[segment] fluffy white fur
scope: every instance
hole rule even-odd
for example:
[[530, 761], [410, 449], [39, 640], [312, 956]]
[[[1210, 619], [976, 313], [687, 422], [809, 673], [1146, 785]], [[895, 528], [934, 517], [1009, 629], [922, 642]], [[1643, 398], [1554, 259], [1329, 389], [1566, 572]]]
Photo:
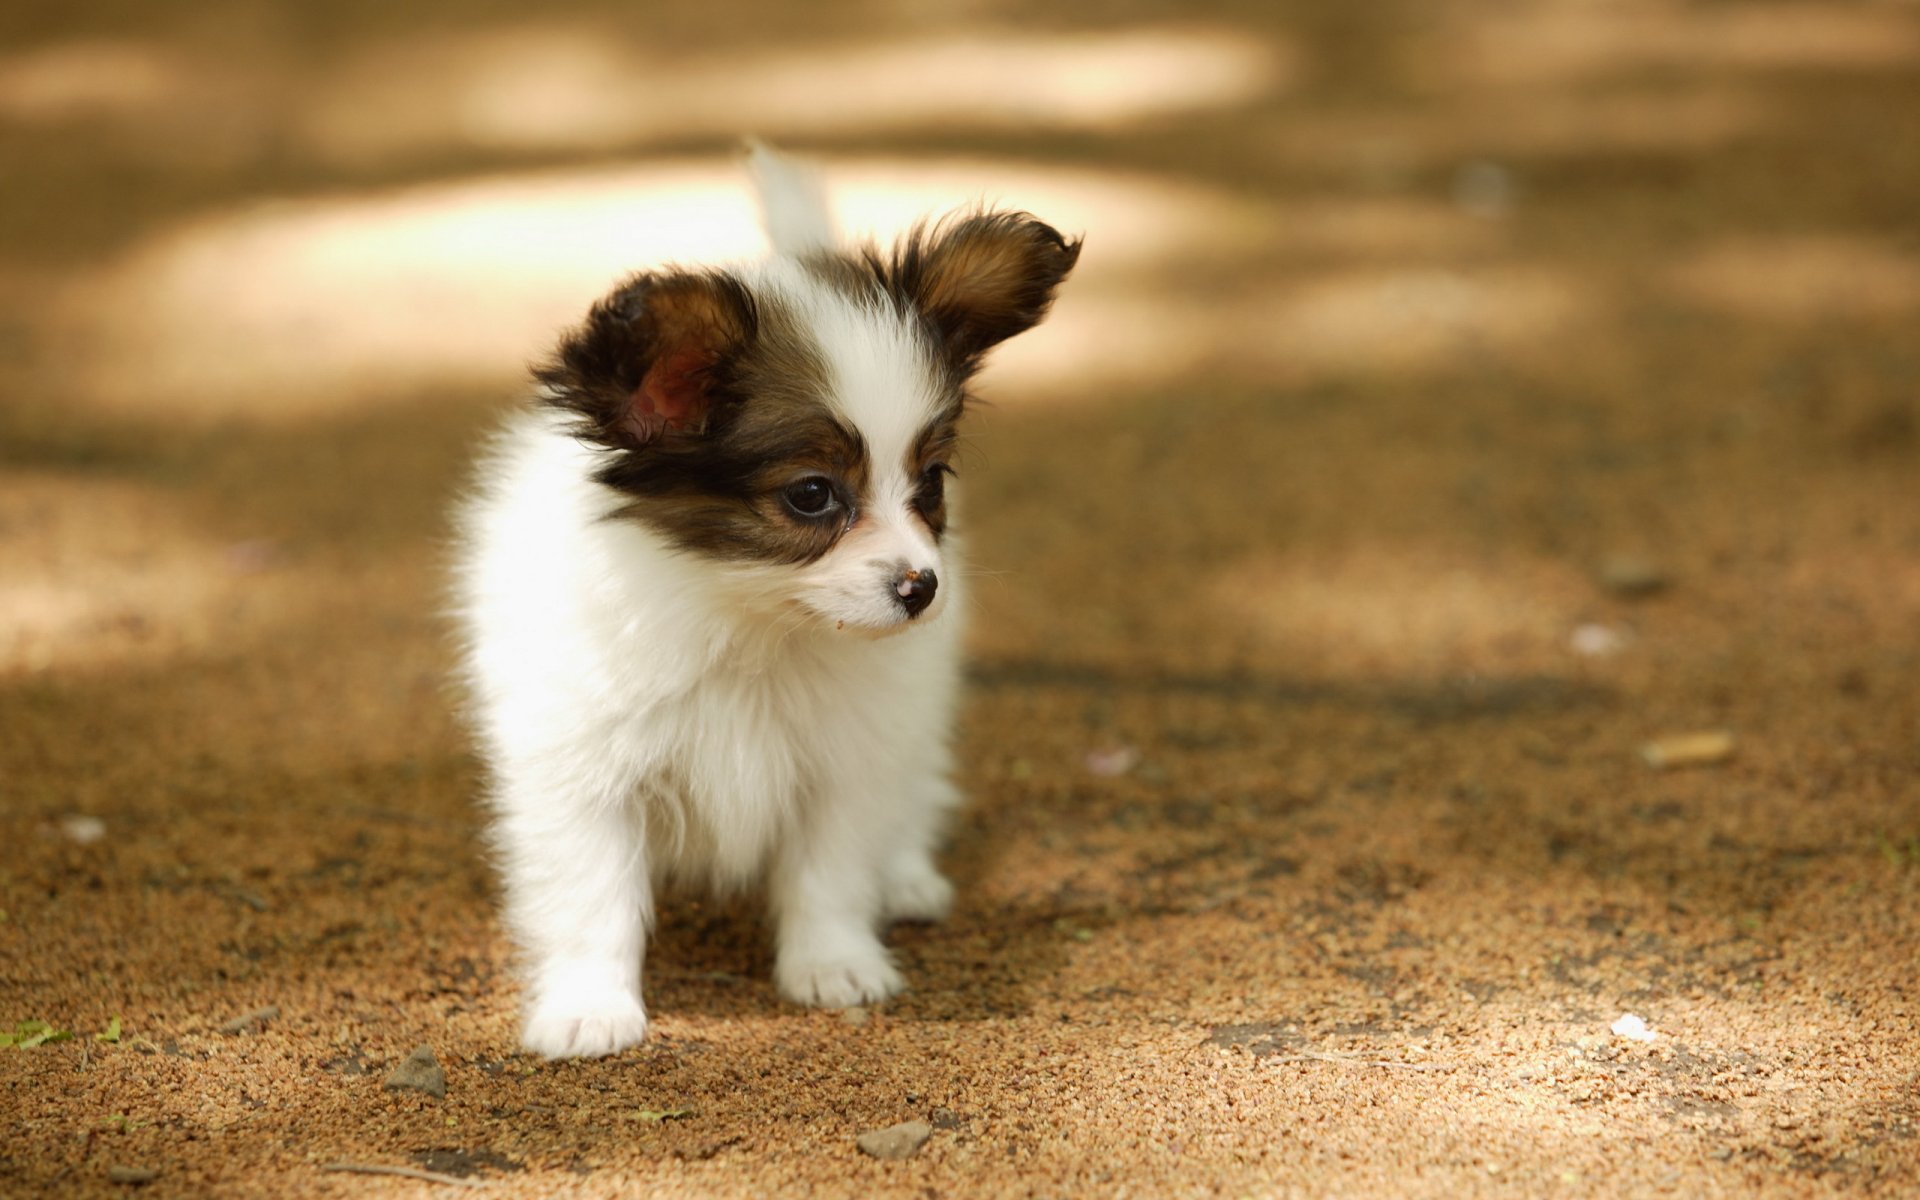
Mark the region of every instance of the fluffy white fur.
[[[530, 961], [523, 1045], [548, 1057], [607, 1055], [639, 1042], [648, 1027], [640, 977], [656, 887], [673, 879], [727, 889], [764, 881], [777, 931], [777, 988], [798, 1003], [834, 1007], [885, 1000], [903, 986], [878, 933], [891, 918], [939, 919], [952, 898], [931, 854], [954, 801], [948, 739], [957, 691], [963, 573], [952, 535], [938, 545], [910, 510], [909, 441], [935, 411], [938, 395], [925, 341], [888, 309], [852, 304], [781, 256], [736, 271], [758, 293], [779, 293], [804, 314], [831, 366], [834, 404], [868, 442], [875, 486], [860, 523], [820, 560], [802, 567], [738, 565], [675, 549], [637, 520], [605, 520], [623, 498], [592, 478], [603, 451], [575, 439], [561, 416], [546, 411], [516, 416], [494, 442], [464, 513], [458, 596], [475, 724], [493, 779], [494, 839], [504, 876], [508, 922]], [[911, 623], [886, 591], [901, 562], [938, 573], [934, 604]], [[804, 243], [825, 226], [817, 213], [777, 212], [769, 227]]]

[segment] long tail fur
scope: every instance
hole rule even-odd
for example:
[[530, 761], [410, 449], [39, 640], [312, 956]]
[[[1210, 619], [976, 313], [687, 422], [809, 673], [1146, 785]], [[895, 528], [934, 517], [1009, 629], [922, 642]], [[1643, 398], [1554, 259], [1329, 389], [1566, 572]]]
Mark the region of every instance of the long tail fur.
[[823, 185], [818, 175], [800, 162], [780, 154], [757, 140], [747, 141], [748, 169], [754, 182], [764, 229], [776, 255], [798, 257], [832, 250], [838, 241]]

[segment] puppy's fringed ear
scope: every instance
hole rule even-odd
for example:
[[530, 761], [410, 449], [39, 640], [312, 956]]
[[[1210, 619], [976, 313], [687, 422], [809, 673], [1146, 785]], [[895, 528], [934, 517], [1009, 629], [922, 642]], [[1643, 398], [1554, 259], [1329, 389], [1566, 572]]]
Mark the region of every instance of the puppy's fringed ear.
[[892, 291], [918, 308], [942, 340], [957, 368], [971, 372], [988, 349], [1036, 324], [1045, 315], [1056, 289], [1078, 260], [1082, 241], [1069, 241], [1054, 229], [1025, 213], [976, 213], [947, 220], [930, 230], [916, 230], [897, 247], [885, 273]]
[[582, 435], [612, 448], [639, 449], [671, 433], [697, 433], [705, 429], [712, 402], [725, 385], [729, 364], [754, 335], [755, 317], [751, 296], [738, 281], [722, 273], [672, 273], [635, 276], [592, 308], [585, 323], [563, 340], [553, 360], [535, 371], [546, 402], [579, 414]]

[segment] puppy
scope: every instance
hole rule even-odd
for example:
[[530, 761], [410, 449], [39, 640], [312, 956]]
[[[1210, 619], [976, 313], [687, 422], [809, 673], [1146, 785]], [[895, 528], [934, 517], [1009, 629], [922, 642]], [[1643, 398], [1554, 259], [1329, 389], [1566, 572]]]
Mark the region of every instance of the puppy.
[[530, 965], [522, 1044], [547, 1058], [608, 1055], [641, 1041], [647, 1026], [640, 976], [656, 886], [684, 882], [724, 890], [763, 883], [777, 935], [775, 982], [782, 995], [805, 1006], [840, 1007], [885, 1000], [904, 985], [879, 935], [887, 921], [941, 919], [953, 892], [932, 859], [945, 816], [956, 803], [949, 738], [958, 687], [963, 568], [950, 517], [955, 501], [953, 456], [971, 379], [989, 348], [1039, 322], [1081, 247], [1027, 214], [978, 210], [915, 229], [890, 251], [836, 249], [821, 191], [801, 168], [758, 149], [751, 159], [774, 255], [746, 266], [640, 273], [610, 292], [536, 371], [536, 404], [513, 418], [486, 454], [463, 515], [456, 593], [474, 725], [490, 774], [493, 839], [504, 876], [506, 918]]

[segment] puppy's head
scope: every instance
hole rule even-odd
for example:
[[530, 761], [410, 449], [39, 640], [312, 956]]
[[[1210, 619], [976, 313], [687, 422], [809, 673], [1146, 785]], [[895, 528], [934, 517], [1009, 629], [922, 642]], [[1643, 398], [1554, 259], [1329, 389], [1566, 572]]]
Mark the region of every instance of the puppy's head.
[[1040, 321], [1081, 247], [1025, 214], [981, 213], [915, 231], [891, 252], [779, 259], [739, 273], [674, 271], [635, 276], [604, 299], [537, 374], [545, 401], [574, 415], [576, 434], [609, 451], [596, 478], [624, 498], [614, 517], [638, 521], [684, 552], [729, 568], [728, 577], [782, 605], [796, 606], [837, 627], [887, 633], [936, 616], [948, 591], [941, 586], [948, 486], [968, 381], [990, 348]]

